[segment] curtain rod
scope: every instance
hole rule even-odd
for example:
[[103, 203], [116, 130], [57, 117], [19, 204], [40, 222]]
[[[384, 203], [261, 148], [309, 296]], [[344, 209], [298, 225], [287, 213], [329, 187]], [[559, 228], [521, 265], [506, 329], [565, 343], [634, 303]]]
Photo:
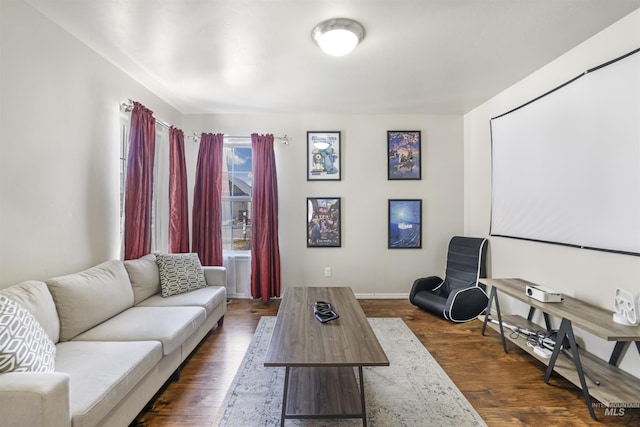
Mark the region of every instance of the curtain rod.
[[[229, 139], [238, 140], [236, 139], [245, 140], [250, 140], [252, 136], [236, 136], [226, 135], [222, 134], [225, 140]], [[291, 138], [286, 135], [282, 136], [274, 136], [274, 139], [276, 139], [286, 145], [290, 142]], [[196, 142], [198, 142], [201, 136], [194, 132], [192, 135], [188, 135], [187, 138], [193, 139]]]
[[[121, 109], [126, 112], [131, 112], [133, 108], [133, 101], [129, 98], [128, 103], [123, 102], [119, 105]], [[286, 133], [284, 136], [274, 136], [274, 139], [278, 140], [285, 145], [288, 145], [291, 139]], [[251, 136], [230, 136], [224, 135], [224, 139], [251, 139]], [[192, 135], [187, 135], [186, 138], [192, 139], [198, 144], [201, 136], [194, 132]], [[156, 123], [167, 128], [167, 129], [172, 126], [156, 118]]]
[[[124, 111], [128, 113], [132, 111], [133, 107], [133, 101], [129, 99], [127, 104], [124, 102], [120, 104], [120, 108]], [[172, 126], [163, 121], [156, 118], [153, 119], [155, 119], [155, 123], [167, 128], [167, 129], [171, 127]]]

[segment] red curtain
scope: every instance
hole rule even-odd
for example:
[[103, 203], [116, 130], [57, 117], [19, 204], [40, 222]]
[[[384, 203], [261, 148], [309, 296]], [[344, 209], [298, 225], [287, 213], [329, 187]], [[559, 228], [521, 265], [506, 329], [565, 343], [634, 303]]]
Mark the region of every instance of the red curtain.
[[184, 137], [183, 131], [172, 126], [169, 130], [170, 156], [169, 197], [169, 216], [168, 253], [185, 253], [189, 252], [188, 198], [187, 187], [187, 178], [185, 154]]
[[203, 133], [201, 137], [196, 169], [196, 177], [194, 189], [192, 251], [198, 253], [202, 265], [215, 266], [222, 266], [222, 172], [223, 134], [207, 134]]
[[251, 292], [253, 298], [260, 298], [264, 301], [280, 296], [280, 261], [278, 235], [278, 195], [275, 156], [273, 147], [274, 137], [270, 134], [265, 135], [251, 134], [253, 158], [252, 235], [251, 262]]
[[152, 111], [135, 101], [131, 116], [129, 150], [127, 164], [125, 191], [124, 240], [124, 256], [125, 260], [138, 258], [150, 252], [151, 248], [151, 231], [153, 176], [155, 141], [155, 119]]

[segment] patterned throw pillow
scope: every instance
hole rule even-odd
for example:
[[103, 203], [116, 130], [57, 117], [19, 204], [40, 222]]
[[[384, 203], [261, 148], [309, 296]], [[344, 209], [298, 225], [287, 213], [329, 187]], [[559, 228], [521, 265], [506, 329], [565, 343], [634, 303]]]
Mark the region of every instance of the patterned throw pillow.
[[183, 293], [207, 286], [202, 267], [197, 253], [187, 253], [185, 254], [156, 254], [156, 261], [158, 265], [162, 295], [164, 297]]
[[3, 295], [0, 295], [0, 373], [13, 372], [53, 372], [55, 368], [55, 359], [56, 349], [55, 345], [35, 317], [19, 304]]

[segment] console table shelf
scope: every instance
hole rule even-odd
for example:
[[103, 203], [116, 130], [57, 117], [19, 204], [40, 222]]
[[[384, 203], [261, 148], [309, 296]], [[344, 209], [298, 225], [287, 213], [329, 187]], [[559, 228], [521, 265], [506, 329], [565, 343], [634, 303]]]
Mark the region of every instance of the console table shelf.
[[[600, 385], [595, 384], [587, 378], [590, 395], [606, 406], [623, 402], [637, 402], [640, 391], [640, 380], [616, 367], [583, 350], [579, 350], [582, 363], [585, 370], [593, 373]], [[580, 381], [576, 368], [571, 359], [564, 354], [560, 354], [552, 370], [578, 387], [581, 387]], [[532, 331], [542, 331], [546, 328], [529, 321], [520, 315], [502, 315], [503, 322], [512, 325]], [[549, 359], [539, 356], [526, 343], [526, 339], [522, 337], [514, 337], [505, 330], [504, 337], [548, 367]], [[500, 333], [499, 325], [490, 322], [491, 328]]]

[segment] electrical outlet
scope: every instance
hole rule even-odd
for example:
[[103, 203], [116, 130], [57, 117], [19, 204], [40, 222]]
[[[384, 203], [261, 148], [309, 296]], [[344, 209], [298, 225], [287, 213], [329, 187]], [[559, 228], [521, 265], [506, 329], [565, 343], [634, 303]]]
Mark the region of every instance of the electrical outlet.
[[325, 267], [324, 272], [324, 276], [327, 277], [331, 277], [332, 274], [331, 267]]

